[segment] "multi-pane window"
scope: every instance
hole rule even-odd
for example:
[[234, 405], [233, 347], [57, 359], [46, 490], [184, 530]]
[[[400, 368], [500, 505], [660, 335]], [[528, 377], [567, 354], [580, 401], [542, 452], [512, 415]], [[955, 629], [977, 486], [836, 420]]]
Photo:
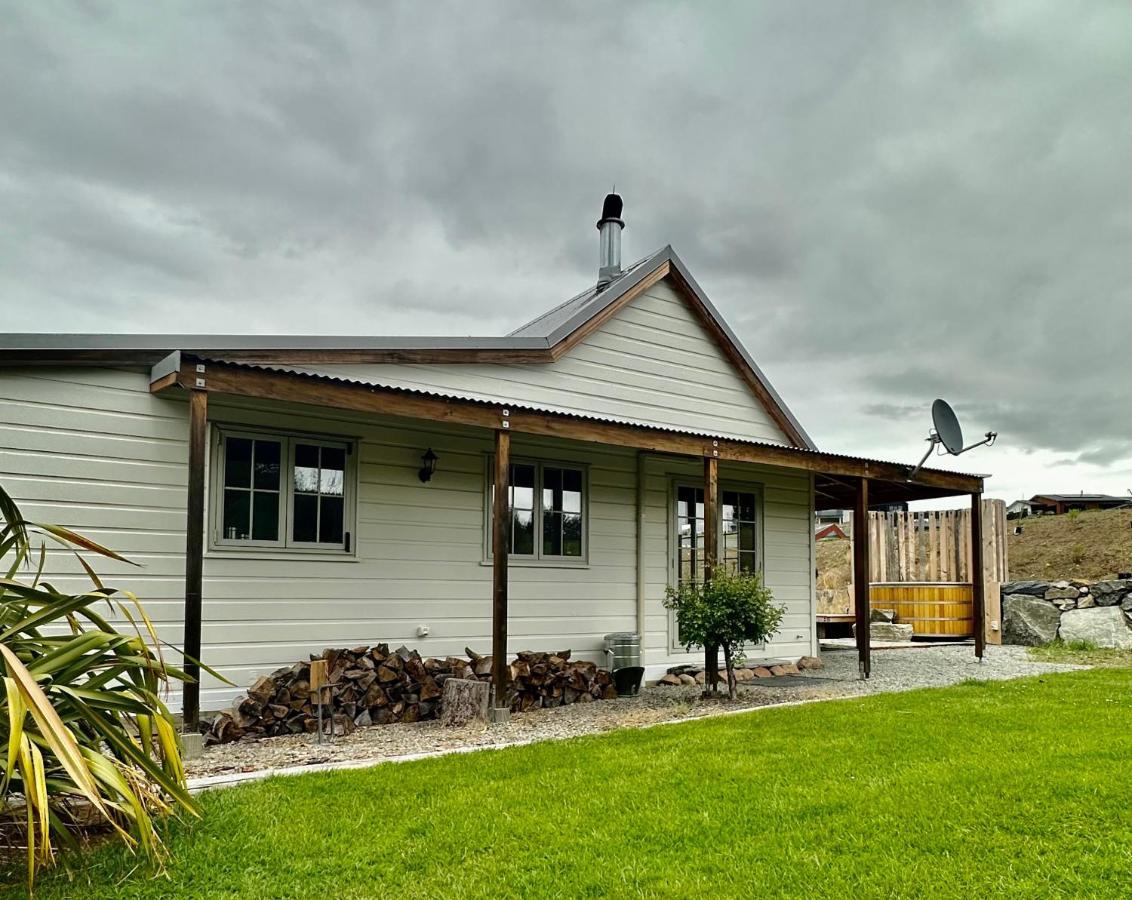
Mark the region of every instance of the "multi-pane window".
[[[581, 468], [529, 462], [515, 462], [510, 465], [508, 493], [509, 525], [506, 531], [509, 555], [528, 559], [581, 561], [585, 556], [584, 501], [584, 472]], [[490, 552], [491, 519], [493, 514], [494, 482], [487, 496], [488, 511], [488, 531], [487, 544]]]
[[721, 515], [722, 544], [721, 551], [721, 561], [729, 572], [747, 574], [756, 572], [758, 567], [757, 551], [756, 493], [749, 491], [724, 490], [722, 494]]
[[352, 445], [344, 442], [283, 435], [231, 433], [221, 430], [216, 444], [217, 502], [215, 544], [226, 547], [266, 547], [328, 550], [350, 550], [350, 488], [347, 465]]
[[704, 489], [680, 485], [677, 489], [676, 508], [677, 565], [677, 584], [696, 583], [703, 581], [705, 570], [705, 540]]

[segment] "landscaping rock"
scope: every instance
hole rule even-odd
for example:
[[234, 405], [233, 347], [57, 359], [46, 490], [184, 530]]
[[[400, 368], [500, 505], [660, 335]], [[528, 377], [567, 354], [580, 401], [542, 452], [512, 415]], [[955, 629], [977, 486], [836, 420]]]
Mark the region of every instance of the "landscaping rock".
[[1132, 649], [1132, 632], [1124, 612], [1120, 608], [1111, 606], [1099, 606], [1092, 609], [1082, 609], [1068, 611], [1061, 616], [1060, 637], [1065, 641], [1087, 641], [1099, 647], [1122, 649]]
[[870, 614], [870, 622], [894, 623], [896, 614], [894, 609], [873, 608]]
[[682, 683], [680, 676], [668, 672], [657, 681], [657, 685], [678, 686]]
[[1079, 589], [1067, 581], [1061, 581], [1053, 584], [1044, 592], [1044, 599], [1049, 600], [1071, 600], [1076, 601], [1080, 594]]
[[1083, 609], [1096, 607], [1096, 599], [1090, 594], [1086, 593], [1077, 599], [1076, 607], [1079, 609]]
[[1031, 646], [1043, 645], [1052, 641], [1057, 637], [1058, 629], [1062, 616], [1061, 611], [1055, 606], [1029, 594], [1012, 593], [1002, 599], [1002, 634], [1004, 643]]
[[914, 627], [910, 624], [902, 624], [878, 622], [873, 622], [870, 626], [870, 640], [879, 642], [910, 641], [914, 634]]
[[784, 663], [777, 667], [781, 669], [781, 674], [790, 675], [795, 675], [799, 674], [799, 669], [797, 665], [791, 661], [787, 663]]
[[1001, 591], [1004, 596], [1008, 594], [1025, 594], [1030, 595], [1043, 596], [1049, 586], [1049, 582], [1028, 580], [1030, 581], [1005, 582], [1001, 587]]
[[754, 680], [755, 676], [753, 671], [748, 668], [740, 668], [735, 670], [735, 677], [737, 682], [748, 682]]
[[767, 678], [772, 677], [772, 673], [769, 668], [761, 666], [754, 668], [754, 673], [757, 678]]
[[820, 658], [812, 656], [802, 656], [797, 663], [798, 668], [802, 670], [815, 670], [820, 669], [824, 666]]
[[1097, 605], [1102, 607], [1119, 605], [1126, 596], [1132, 594], [1132, 581], [1122, 580], [1096, 582], [1091, 588], [1091, 594], [1094, 598]]
[[677, 676], [680, 684], [696, 684], [696, 678], [692, 675], [685, 672]]

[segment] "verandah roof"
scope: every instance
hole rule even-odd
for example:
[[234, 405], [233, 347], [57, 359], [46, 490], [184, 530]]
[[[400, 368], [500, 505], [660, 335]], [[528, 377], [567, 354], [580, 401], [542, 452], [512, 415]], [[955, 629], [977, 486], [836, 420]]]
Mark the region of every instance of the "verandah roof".
[[911, 465], [654, 425], [509, 402], [504, 398], [488, 398], [402, 387], [338, 376], [322, 371], [233, 362], [175, 352], [153, 367], [150, 389], [159, 393], [177, 387], [281, 401], [297, 402], [435, 421], [445, 421], [508, 431], [609, 444], [661, 453], [773, 465], [813, 472], [817, 506], [852, 507], [859, 478], [870, 479], [869, 499], [873, 505], [971, 494], [983, 491], [983, 476], [923, 468], [911, 477]]

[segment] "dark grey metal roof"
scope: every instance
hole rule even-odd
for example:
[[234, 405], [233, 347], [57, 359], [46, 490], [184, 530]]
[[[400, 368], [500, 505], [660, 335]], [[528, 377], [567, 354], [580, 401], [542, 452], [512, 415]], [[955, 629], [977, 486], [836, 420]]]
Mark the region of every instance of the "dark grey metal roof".
[[1079, 494], [1038, 494], [1033, 496], [1030, 502], [1041, 499], [1047, 499], [1059, 502], [1071, 502], [1075, 501], [1100, 502], [1132, 503], [1132, 495], [1128, 496], [1078, 493]]

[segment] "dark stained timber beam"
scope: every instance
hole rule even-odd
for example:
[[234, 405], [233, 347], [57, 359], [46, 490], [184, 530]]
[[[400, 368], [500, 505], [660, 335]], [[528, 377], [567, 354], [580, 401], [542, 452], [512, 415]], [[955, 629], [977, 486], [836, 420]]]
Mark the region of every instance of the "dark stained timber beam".
[[492, 631], [492, 677], [495, 709], [510, 709], [508, 686], [509, 669], [507, 659], [508, 609], [508, 547], [507, 532], [510, 525], [509, 495], [510, 433], [500, 427], [495, 432], [492, 528], [493, 576]]
[[[770, 465], [853, 479], [862, 478], [898, 485], [913, 500], [918, 487], [928, 496], [964, 494], [983, 490], [981, 477], [921, 468], [913, 481], [908, 481], [909, 466], [866, 460], [783, 446], [714, 438], [616, 422], [599, 421], [583, 417], [510, 408], [508, 429], [512, 432], [619, 446], [660, 453], [716, 458], [722, 461]], [[206, 362], [208, 387], [210, 391], [278, 401], [300, 403], [496, 429], [500, 423], [502, 406], [308, 375], [267, 370], [216, 362]], [[186, 356], [175, 384], [191, 390], [199, 374], [194, 366], [199, 360]], [[156, 394], [173, 386], [165, 379], [150, 386]]]
[[185, 658], [184, 669], [192, 680], [184, 684], [182, 714], [186, 730], [195, 731], [199, 723], [200, 703], [200, 675], [202, 608], [203, 546], [204, 538], [205, 465], [207, 420], [207, 391], [194, 389], [189, 394], [189, 447], [185, 561], [184, 648]]
[[[709, 581], [714, 577], [719, 564], [718, 475], [718, 459], [713, 456], [704, 457], [704, 578]], [[705, 646], [705, 686], [708, 693], [716, 694], [719, 666], [719, 647], [715, 645]], [[692, 513], [693, 521], [695, 513], [693, 509]], [[693, 533], [692, 540], [696, 539]]]
[[981, 493], [973, 492], [971, 496], [971, 544], [970, 573], [972, 585], [972, 609], [975, 655], [981, 661], [984, 655], [985, 643], [985, 589], [986, 581], [984, 567], [983, 526], [983, 506]]
[[866, 679], [871, 675], [870, 594], [870, 579], [868, 522], [869, 488], [868, 479], [860, 478], [855, 499], [853, 519], [853, 578], [856, 626], [856, 637], [861, 678]]

